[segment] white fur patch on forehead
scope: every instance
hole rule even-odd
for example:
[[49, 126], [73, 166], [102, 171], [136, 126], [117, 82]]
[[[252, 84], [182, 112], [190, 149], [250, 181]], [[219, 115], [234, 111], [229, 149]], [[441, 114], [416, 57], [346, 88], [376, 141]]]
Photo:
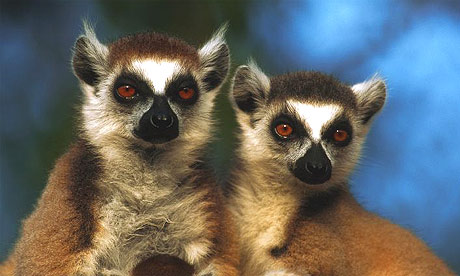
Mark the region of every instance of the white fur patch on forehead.
[[171, 61], [157, 61], [148, 59], [146, 60], [137, 60], [133, 61], [132, 66], [136, 71], [142, 73], [145, 78], [150, 81], [153, 86], [154, 93], [161, 95], [165, 93], [166, 84], [171, 80], [174, 75], [180, 70], [181, 66], [177, 62]]
[[304, 103], [296, 101], [288, 101], [288, 105], [289, 105], [295, 110], [298, 115], [307, 125], [310, 130], [310, 134], [313, 139], [317, 141], [321, 140], [321, 131], [324, 125], [328, 124], [331, 121], [342, 111], [342, 107], [338, 105], [330, 104], [319, 105], [309, 104]]

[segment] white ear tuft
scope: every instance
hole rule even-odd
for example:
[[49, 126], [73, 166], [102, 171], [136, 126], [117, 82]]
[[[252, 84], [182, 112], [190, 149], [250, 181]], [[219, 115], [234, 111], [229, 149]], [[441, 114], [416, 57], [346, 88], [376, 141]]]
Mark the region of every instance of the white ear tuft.
[[201, 66], [202, 75], [202, 79], [206, 90], [212, 90], [218, 88], [223, 82], [227, 76], [230, 62], [230, 57], [229, 50], [224, 38], [228, 25], [229, 24], [225, 24], [216, 31], [212, 37], [204, 46], [199, 49], [199, 54]]
[[377, 112], [381, 110], [385, 102], [386, 96], [386, 85], [383, 79], [376, 74], [371, 79], [361, 83], [356, 84], [351, 87], [356, 96], [360, 116], [363, 124], [367, 123]]
[[231, 91], [232, 91], [232, 101], [238, 109], [248, 114], [253, 113], [267, 97], [270, 89], [270, 80], [261, 70], [252, 59], [250, 59], [248, 65], [239, 66], [236, 71], [233, 79]]
[[96, 36], [93, 25], [89, 22], [89, 21], [85, 20], [83, 22], [83, 29], [84, 33], [81, 35], [87, 37], [92, 43], [94, 45], [99, 47], [101, 52], [108, 52], [108, 50], [106, 46], [100, 42]]
[[208, 56], [215, 52], [215, 48], [219, 48], [220, 45], [225, 44], [226, 44], [225, 37], [228, 27], [228, 23], [224, 23], [212, 36], [211, 39], [206, 42], [199, 50], [199, 56], [201, 57]]
[[99, 42], [92, 27], [87, 21], [83, 21], [84, 34], [81, 35], [77, 40], [74, 47], [74, 53], [72, 63], [75, 74], [83, 83], [90, 86], [94, 86], [99, 81], [100, 77], [106, 73], [108, 67], [107, 63], [108, 49], [105, 45]]
[[248, 62], [248, 66], [250, 70], [254, 75], [258, 82], [261, 87], [261, 91], [264, 93], [264, 97], [266, 97], [270, 89], [270, 80], [266, 74], [262, 71], [253, 58], [249, 58]]

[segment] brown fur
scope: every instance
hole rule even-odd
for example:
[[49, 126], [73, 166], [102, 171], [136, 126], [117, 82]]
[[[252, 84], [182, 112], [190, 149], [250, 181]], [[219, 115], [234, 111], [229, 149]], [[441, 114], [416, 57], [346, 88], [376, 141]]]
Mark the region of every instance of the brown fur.
[[7, 276], [14, 275], [15, 263], [15, 259], [14, 255], [11, 255], [4, 263], [0, 264], [0, 275], [5, 276]]
[[210, 193], [208, 193], [209, 200], [214, 203], [210, 207], [210, 214], [212, 214], [212, 220], [214, 220], [214, 225], [212, 233], [213, 235], [212, 239], [215, 243], [215, 256], [213, 257], [215, 266], [217, 267], [218, 275], [239, 275], [237, 268], [239, 264], [239, 250], [233, 221], [229, 211], [224, 207], [223, 197], [221, 191], [214, 186]]
[[162, 34], [153, 32], [146, 33], [139, 33], [134, 35], [123, 37], [109, 45], [109, 55], [108, 60], [111, 65], [131, 61], [135, 58], [152, 58], [162, 60], [177, 60], [195, 65], [199, 64], [199, 58], [196, 49], [179, 39]]
[[364, 210], [356, 201], [349, 192], [344, 190], [339, 193], [330, 204], [325, 206], [315, 214], [305, 216], [299, 213], [289, 231], [292, 238], [287, 245], [287, 249], [277, 260], [293, 271], [306, 271], [312, 275], [454, 275], [441, 260], [437, 258], [425, 244], [408, 231]]
[[99, 170], [98, 158], [92, 153], [92, 149], [80, 140], [62, 157], [58, 160], [43, 194], [34, 213], [26, 219], [23, 226], [22, 235], [16, 246], [14, 256], [10, 261], [15, 263], [15, 275], [69, 275], [73, 273], [74, 269], [81, 262], [86, 250], [91, 246], [91, 240], [97, 226], [95, 220], [95, 205], [97, 194], [97, 190], [93, 185]]
[[355, 96], [349, 87], [339, 81], [332, 76], [320, 72], [310, 71], [302, 72], [294, 72], [286, 74], [274, 76], [270, 78], [270, 91], [268, 94], [267, 104], [273, 101], [282, 102], [288, 99], [299, 99], [305, 101], [327, 103], [337, 103], [355, 111], [357, 105]]

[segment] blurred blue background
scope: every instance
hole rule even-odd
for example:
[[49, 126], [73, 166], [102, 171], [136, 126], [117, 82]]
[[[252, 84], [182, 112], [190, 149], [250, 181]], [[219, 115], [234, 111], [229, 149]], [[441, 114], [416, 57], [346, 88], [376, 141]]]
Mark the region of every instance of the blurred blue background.
[[[216, 28], [226, 21], [231, 24], [227, 36], [233, 58], [233, 69], [252, 56], [269, 75], [299, 70], [317, 70], [329, 73], [348, 83], [360, 82], [378, 72], [388, 81], [388, 103], [371, 130], [362, 162], [352, 177], [352, 191], [366, 208], [411, 230], [431, 246], [456, 272], [460, 273], [460, 100], [460, 1], [285, 1], [281, 2], [221, 1], [154, 1], [0, 1], [0, 8], [0, 261], [6, 257], [18, 235], [20, 223], [33, 209], [55, 160], [75, 137], [75, 121], [80, 95], [76, 78], [72, 75], [70, 63], [72, 45], [81, 31], [81, 18], [87, 18], [96, 24], [96, 32], [102, 41], [110, 41], [121, 35], [138, 31], [153, 30], [174, 34], [196, 45], [204, 42]], [[211, 146], [212, 161], [221, 180], [226, 177], [235, 142], [233, 131], [236, 125], [226, 96], [224, 92], [219, 97], [216, 115], [220, 123], [217, 140]]]

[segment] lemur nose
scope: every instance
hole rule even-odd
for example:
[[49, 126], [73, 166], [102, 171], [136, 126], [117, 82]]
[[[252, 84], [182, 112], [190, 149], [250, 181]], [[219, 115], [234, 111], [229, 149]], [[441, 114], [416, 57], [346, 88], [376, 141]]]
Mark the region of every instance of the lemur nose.
[[307, 162], [305, 168], [306, 170], [314, 176], [317, 177], [322, 176], [327, 174], [329, 165], [317, 162]]
[[332, 165], [326, 153], [320, 144], [313, 144], [303, 157], [299, 158], [296, 162], [293, 172], [296, 177], [302, 181], [308, 184], [314, 185], [321, 184], [325, 182], [331, 178], [332, 169]]
[[159, 114], [154, 114], [151, 116], [151, 120], [150, 120], [153, 126], [157, 128], [164, 129], [170, 128], [173, 125], [174, 121], [173, 117], [169, 114], [161, 113]]

